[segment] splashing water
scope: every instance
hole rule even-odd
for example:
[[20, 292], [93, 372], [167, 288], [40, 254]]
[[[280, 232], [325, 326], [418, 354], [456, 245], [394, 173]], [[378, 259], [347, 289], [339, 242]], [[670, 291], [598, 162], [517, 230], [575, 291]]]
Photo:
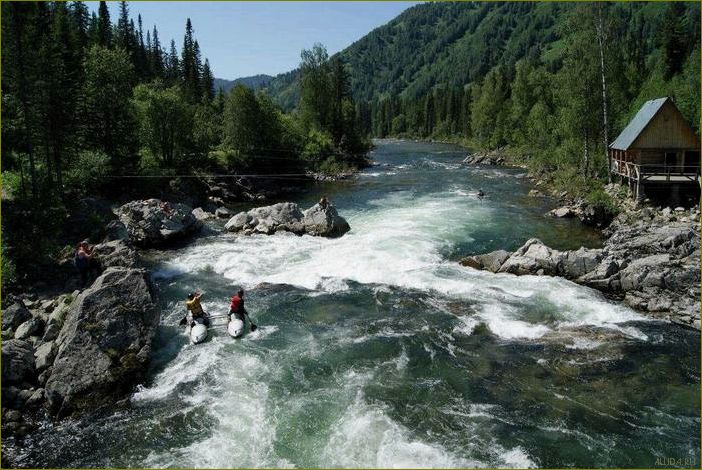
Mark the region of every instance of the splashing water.
[[[353, 229], [339, 240], [285, 234], [246, 237], [220, 233], [168, 254], [153, 270], [162, 292], [164, 313], [149, 381], [133, 394], [131, 409], [45, 427], [19, 448], [20, 463], [31, 466], [196, 467], [471, 467], [654, 466], [657, 457], [680, 456], [699, 462], [699, 333], [647, 318], [588, 289], [558, 278], [493, 274], [462, 267], [454, 261], [461, 256], [501, 248], [513, 250], [535, 235], [560, 250], [599, 243], [596, 235], [570, 221], [546, 219], [544, 202], [526, 197], [529, 188], [520, 170], [461, 167], [462, 150], [447, 145], [381, 141], [373, 154], [378, 164], [349, 182], [323, 184], [300, 196], [300, 205], [308, 206], [322, 193], [327, 194]], [[238, 285], [247, 288], [247, 306], [260, 328], [236, 341], [217, 331], [203, 345], [191, 346], [177, 327], [184, 295], [196, 287], [204, 291], [205, 309], [214, 314], [226, 312], [228, 298]], [[488, 193], [483, 201], [476, 196], [478, 188]]]

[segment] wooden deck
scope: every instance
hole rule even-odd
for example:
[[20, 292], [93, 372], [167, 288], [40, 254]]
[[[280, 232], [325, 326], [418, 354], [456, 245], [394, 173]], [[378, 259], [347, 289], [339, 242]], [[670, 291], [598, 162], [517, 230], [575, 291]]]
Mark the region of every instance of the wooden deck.
[[619, 176], [626, 181], [637, 199], [642, 198], [641, 185], [645, 183], [662, 183], [675, 184], [696, 183], [702, 187], [702, 181], [700, 178], [700, 165], [687, 165], [683, 166], [679, 165], [672, 166], [662, 165], [642, 165], [622, 160], [612, 159], [612, 174]]

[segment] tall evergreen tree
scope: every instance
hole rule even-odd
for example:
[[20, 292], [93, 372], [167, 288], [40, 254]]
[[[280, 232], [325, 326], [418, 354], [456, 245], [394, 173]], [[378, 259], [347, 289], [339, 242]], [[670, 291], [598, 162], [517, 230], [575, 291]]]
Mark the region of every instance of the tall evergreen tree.
[[203, 95], [205, 101], [209, 103], [213, 100], [214, 96], [214, 77], [213, 77], [208, 59], [205, 59], [202, 75], [202, 79]]
[[112, 34], [109, 10], [105, 1], [100, 1], [98, 11], [98, 17], [97, 34], [98, 44], [104, 47], [111, 47], [112, 43]]

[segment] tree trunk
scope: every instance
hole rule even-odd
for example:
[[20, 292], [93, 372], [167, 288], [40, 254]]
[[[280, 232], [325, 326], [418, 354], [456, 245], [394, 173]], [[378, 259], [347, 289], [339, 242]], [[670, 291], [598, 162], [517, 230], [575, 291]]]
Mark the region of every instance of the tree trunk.
[[601, 73], [601, 77], [603, 110], [603, 139], [605, 155], [608, 163], [608, 182], [612, 183], [612, 175], [611, 170], [612, 166], [611, 157], [607, 150], [609, 145], [608, 138], [608, 123], [607, 100], [607, 88], [605, 72], [604, 49], [604, 45], [606, 40], [605, 33], [603, 13], [603, 8], [601, 3], [598, 3], [598, 15], [596, 27], [597, 33], [597, 38], [599, 49]]
[[589, 172], [589, 137], [586, 130], [584, 138], [584, 169], [583, 174], [585, 178], [588, 178]]

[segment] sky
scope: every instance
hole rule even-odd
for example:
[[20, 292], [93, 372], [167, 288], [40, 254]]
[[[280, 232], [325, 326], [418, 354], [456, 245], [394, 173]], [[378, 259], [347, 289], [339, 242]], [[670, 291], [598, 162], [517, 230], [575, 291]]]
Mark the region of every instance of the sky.
[[[204, 58], [208, 58], [215, 77], [229, 79], [261, 74], [275, 75], [298, 67], [302, 48], [310, 49], [316, 41], [324, 44], [330, 55], [342, 50], [375, 28], [386, 23], [417, 2], [236, 2], [220, 1], [200, 2], [137, 1], [128, 3], [130, 15], [135, 19], [141, 13], [145, 31], [157, 26], [162, 47], [167, 50], [172, 37], [179, 51], [182, 44], [186, 19], [190, 17]], [[112, 23], [116, 22], [120, 2], [108, 2]], [[90, 9], [97, 11], [98, 2], [88, 2]]]

